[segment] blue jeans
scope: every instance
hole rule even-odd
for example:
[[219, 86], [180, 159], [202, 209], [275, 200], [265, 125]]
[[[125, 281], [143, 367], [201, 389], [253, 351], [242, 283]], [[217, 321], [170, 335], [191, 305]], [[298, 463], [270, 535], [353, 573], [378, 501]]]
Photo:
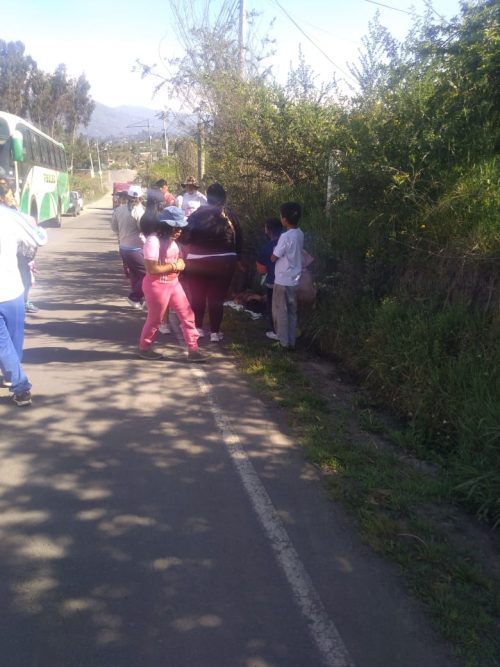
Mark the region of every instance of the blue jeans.
[[24, 319], [25, 315], [24, 294], [22, 294], [14, 300], [0, 302], [0, 369], [5, 379], [12, 383], [11, 391], [15, 394], [19, 394], [31, 389], [31, 385], [21, 365], [24, 337]]
[[141, 302], [144, 300], [144, 296], [142, 288], [142, 282], [146, 272], [145, 271], [144, 258], [142, 249], [129, 249], [120, 247], [120, 254], [124, 265], [127, 269], [131, 288], [129, 295], [130, 300], [137, 302]]

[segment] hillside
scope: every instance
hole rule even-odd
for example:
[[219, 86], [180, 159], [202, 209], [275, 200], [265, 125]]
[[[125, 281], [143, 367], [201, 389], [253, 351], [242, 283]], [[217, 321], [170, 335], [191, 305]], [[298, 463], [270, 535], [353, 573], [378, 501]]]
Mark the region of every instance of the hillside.
[[[149, 120], [149, 129], [153, 135], [163, 133], [163, 124], [158, 115], [161, 111], [139, 106], [124, 106], [112, 107], [96, 102], [94, 111], [88, 127], [83, 130], [89, 137], [102, 139], [127, 136], [128, 137], [147, 133]], [[169, 136], [174, 136], [184, 134], [192, 128], [195, 123], [191, 114], [168, 112], [167, 129]]]

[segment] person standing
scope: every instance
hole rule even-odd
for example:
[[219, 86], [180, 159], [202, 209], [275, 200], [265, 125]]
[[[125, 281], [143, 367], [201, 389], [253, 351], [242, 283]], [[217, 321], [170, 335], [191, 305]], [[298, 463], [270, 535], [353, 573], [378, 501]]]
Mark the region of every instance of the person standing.
[[186, 182], [181, 184], [181, 187], [185, 189], [184, 193], [177, 197], [176, 205], [183, 210], [186, 217], [190, 215], [201, 206], [207, 203], [207, 197], [199, 191], [199, 185], [194, 177], [191, 176], [186, 179]]
[[[34, 279], [34, 265], [37, 248], [33, 249], [22, 245], [18, 250], [17, 260], [18, 258], [18, 266], [24, 288], [25, 308], [25, 313], [37, 313], [39, 308], [29, 300], [29, 295]], [[18, 210], [11, 187], [4, 177], [0, 177], [0, 204], [17, 211], [32, 225], [37, 226], [35, 219], [20, 212]]]
[[146, 270], [143, 287], [148, 309], [147, 318], [141, 333], [139, 343], [139, 357], [149, 360], [163, 360], [163, 355], [153, 350], [153, 344], [169, 304], [174, 308], [179, 320], [188, 351], [188, 362], [205, 362], [209, 357], [198, 348], [198, 334], [195, 324], [194, 315], [188, 300], [178, 278], [179, 273], [186, 267], [183, 259], [179, 257], [179, 249], [176, 242], [187, 223], [182, 211], [175, 207], [166, 207], [155, 220], [145, 215], [141, 221], [141, 229], [146, 239], [144, 246], [144, 258]]
[[185, 242], [187, 246], [186, 263], [186, 276], [188, 283], [190, 300], [195, 316], [196, 325], [201, 336], [205, 335], [203, 324], [207, 304], [210, 328], [210, 342], [219, 342], [223, 340], [223, 334], [220, 328], [223, 316], [223, 304], [237, 265], [241, 258], [242, 246], [242, 236], [240, 224], [235, 214], [225, 206], [226, 196], [224, 188], [219, 184], [213, 184], [208, 189], [207, 194], [211, 202], [198, 208], [188, 219], [188, 225], [185, 235]]
[[31, 385], [21, 364], [23, 351], [25, 307], [24, 298], [24, 288], [17, 264], [17, 248], [22, 244], [33, 249], [37, 247], [35, 237], [29, 233], [16, 219], [19, 214], [5, 206], [0, 206], [0, 368], [3, 378], [3, 384], [9, 388], [13, 402], [18, 406], [27, 406], [32, 403], [31, 390]]
[[[175, 206], [176, 202], [176, 198], [169, 190], [167, 181], [164, 179], [160, 179], [154, 183], [152, 189], [158, 191], [163, 196], [164, 207], [171, 206]], [[149, 191], [148, 194], [149, 197]]]
[[265, 333], [267, 337], [273, 340], [278, 340], [278, 336], [275, 331], [272, 310], [272, 305], [275, 276], [275, 264], [271, 259], [278, 241], [283, 230], [280, 218], [268, 218], [265, 222], [265, 233], [267, 240], [260, 249], [256, 262], [256, 271], [265, 277], [266, 295], [266, 310], [271, 329]]
[[275, 263], [275, 281], [273, 291], [272, 310], [275, 329], [281, 348], [291, 350], [295, 348], [297, 321], [297, 290], [302, 268], [304, 234], [298, 227], [301, 214], [301, 206], [294, 202], [286, 202], [281, 205], [280, 210], [281, 223], [285, 231], [281, 234], [270, 260]]
[[111, 222], [111, 229], [118, 235], [119, 251], [130, 282], [130, 291], [127, 301], [133, 308], [142, 309], [144, 297], [142, 284], [145, 273], [143, 251], [143, 240], [140, 229], [140, 220], [145, 212], [142, 202], [142, 188], [138, 186], [130, 186], [127, 193], [127, 202], [119, 206], [114, 210]]

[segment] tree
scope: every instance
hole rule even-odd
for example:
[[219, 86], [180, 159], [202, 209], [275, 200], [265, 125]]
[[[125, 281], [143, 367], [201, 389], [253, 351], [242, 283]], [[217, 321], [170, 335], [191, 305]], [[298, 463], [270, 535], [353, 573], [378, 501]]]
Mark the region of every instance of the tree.
[[0, 105], [2, 109], [11, 113], [25, 117], [29, 115], [29, 110], [32, 78], [37, 69], [36, 62], [29, 56], [25, 56], [25, 46], [21, 41], [7, 42], [0, 40]]

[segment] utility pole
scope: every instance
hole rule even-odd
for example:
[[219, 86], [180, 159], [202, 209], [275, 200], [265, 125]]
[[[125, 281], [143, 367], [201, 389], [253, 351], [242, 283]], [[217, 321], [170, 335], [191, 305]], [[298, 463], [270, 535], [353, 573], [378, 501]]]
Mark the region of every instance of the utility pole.
[[95, 175], [93, 163], [91, 151], [89, 138], [87, 136], [87, 141], [89, 154], [90, 168], [90, 174], [91, 178], [94, 178]]
[[239, 0], [239, 30], [238, 53], [238, 58], [239, 70], [241, 78], [244, 79], [245, 77], [245, 59], [246, 37], [246, 0]]
[[162, 115], [163, 126], [164, 140], [166, 156], [168, 157], [169, 155], [169, 148], [167, 132], [166, 123], [168, 112], [163, 112]]
[[103, 188], [102, 171], [100, 158], [98, 141], [96, 138], [97, 161], [98, 159], [98, 171], [100, 179], [101, 193], [103, 190]]
[[197, 171], [198, 183], [201, 183], [204, 175], [205, 167], [204, 142], [204, 121], [200, 118], [198, 122], [198, 167]]

